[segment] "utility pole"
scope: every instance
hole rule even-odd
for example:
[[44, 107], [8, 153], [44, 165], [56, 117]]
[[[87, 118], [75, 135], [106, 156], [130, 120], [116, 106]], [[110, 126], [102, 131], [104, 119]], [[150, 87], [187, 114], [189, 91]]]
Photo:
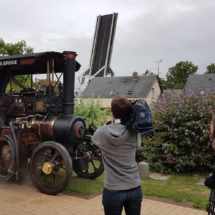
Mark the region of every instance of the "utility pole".
[[157, 67], [158, 71], [158, 78], [159, 76], [159, 64], [162, 63], [162, 59], [158, 60], [160, 61], [156, 61], [153, 63], [158, 63], [158, 69]]

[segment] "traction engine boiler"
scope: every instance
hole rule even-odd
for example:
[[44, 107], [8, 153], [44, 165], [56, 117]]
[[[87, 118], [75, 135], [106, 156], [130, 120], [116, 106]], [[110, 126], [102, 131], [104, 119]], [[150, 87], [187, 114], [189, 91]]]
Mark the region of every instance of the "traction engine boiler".
[[[29, 170], [34, 184], [42, 192], [48, 194], [56, 194], [64, 190], [70, 181], [73, 169], [78, 176], [90, 179], [94, 179], [102, 174], [104, 170], [101, 155], [100, 149], [91, 143], [91, 136], [86, 135], [86, 127], [84, 119], [82, 117], [74, 115], [74, 94], [75, 72], [79, 70], [81, 65], [76, 60], [76, 53], [67, 51], [62, 53], [56, 52], [46, 52], [42, 53], [0, 57], [0, 183], [7, 183], [19, 178], [19, 174]], [[33, 83], [33, 75], [38, 75], [40, 74], [47, 74], [46, 84], [42, 85], [36, 78]], [[25, 83], [31, 81], [31, 87], [26, 88], [25, 84], [19, 82], [19, 76], [26, 78]], [[59, 81], [63, 74], [63, 84]], [[53, 81], [55, 76], [58, 81]], [[17, 86], [20, 91], [16, 90]]]

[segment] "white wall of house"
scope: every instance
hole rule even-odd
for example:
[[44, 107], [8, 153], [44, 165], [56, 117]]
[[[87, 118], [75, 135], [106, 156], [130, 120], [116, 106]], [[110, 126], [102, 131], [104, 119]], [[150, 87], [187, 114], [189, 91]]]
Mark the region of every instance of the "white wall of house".
[[[147, 98], [137, 98], [140, 99], [145, 99], [150, 106], [151, 101], [155, 102], [157, 101], [159, 94], [160, 96], [161, 90], [158, 82], [157, 79], [152, 87], [150, 92]], [[111, 105], [112, 98], [100, 98], [100, 99], [102, 102], [102, 107], [110, 107]], [[86, 102], [90, 99], [88, 98], [82, 98], [83, 102]], [[128, 97], [130, 98], [126, 98], [129, 100], [138, 99], [134, 97]], [[94, 101], [97, 101], [97, 98], [95, 98]]]

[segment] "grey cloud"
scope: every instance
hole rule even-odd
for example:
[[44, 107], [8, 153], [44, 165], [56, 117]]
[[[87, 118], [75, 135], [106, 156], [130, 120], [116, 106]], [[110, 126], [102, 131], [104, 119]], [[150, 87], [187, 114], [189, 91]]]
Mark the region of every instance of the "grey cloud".
[[158, 0], [149, 1], [135, 0], [108, 0], [100, 1], [96, 0], [88, 1], [78, 1], [61, 0], [63, 1], [49, 0], [44, 1], [40, 0], [36, 2], [22, 0], [18, 1], [7, 0], [2, 2], [2, 6], [0, 17], [5, 21], [1, 23], [1, 37], [7, 42], [15, 42], [22, 39], [26, 40], [28, 45], [34, 47], [36, 52], [52, 50], [58, 51], [73, 50], [79, 54], [77, 59], [82, 65], [81, 71], [78, 74], [88, 68], [94, 31], [96, 16], [100, 14], [102, 15], [114, 12], [118, 12], [119, 14], [113, 51], [111, 67], [115, 71], [116, 75], [130, 75], [134, 70], [142, 74], [147, 68], [156, 73], [157, 64], [152, 62], [162, 59], [164, 60], [160, 65], [161, 76], [164, 76], [168, 69], [181, 60], [188, 60], [199, 66], [198, 73], [204, 73], [206, 66], [215, 61], [213, 56], [215, 47], [213, 36], [215, 32], [213, 25], [215, 5], [214, 1], [188, 0], [184, 1]]

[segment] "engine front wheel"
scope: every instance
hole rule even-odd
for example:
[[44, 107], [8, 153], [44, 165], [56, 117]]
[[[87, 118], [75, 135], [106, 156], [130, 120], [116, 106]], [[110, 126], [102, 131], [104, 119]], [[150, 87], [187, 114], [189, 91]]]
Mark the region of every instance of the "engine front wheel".
[[70, 156], [68, 152], [65, 147], [56, 142], [48, 141], [38, 145], [34, 150], [31, 157], [30, 168], [31, 177], [36, 187], [43, 193], [51, 195], [55, 195], [61, 192], [66, 188], [69, 183], [72, 176], [72, 161]]

